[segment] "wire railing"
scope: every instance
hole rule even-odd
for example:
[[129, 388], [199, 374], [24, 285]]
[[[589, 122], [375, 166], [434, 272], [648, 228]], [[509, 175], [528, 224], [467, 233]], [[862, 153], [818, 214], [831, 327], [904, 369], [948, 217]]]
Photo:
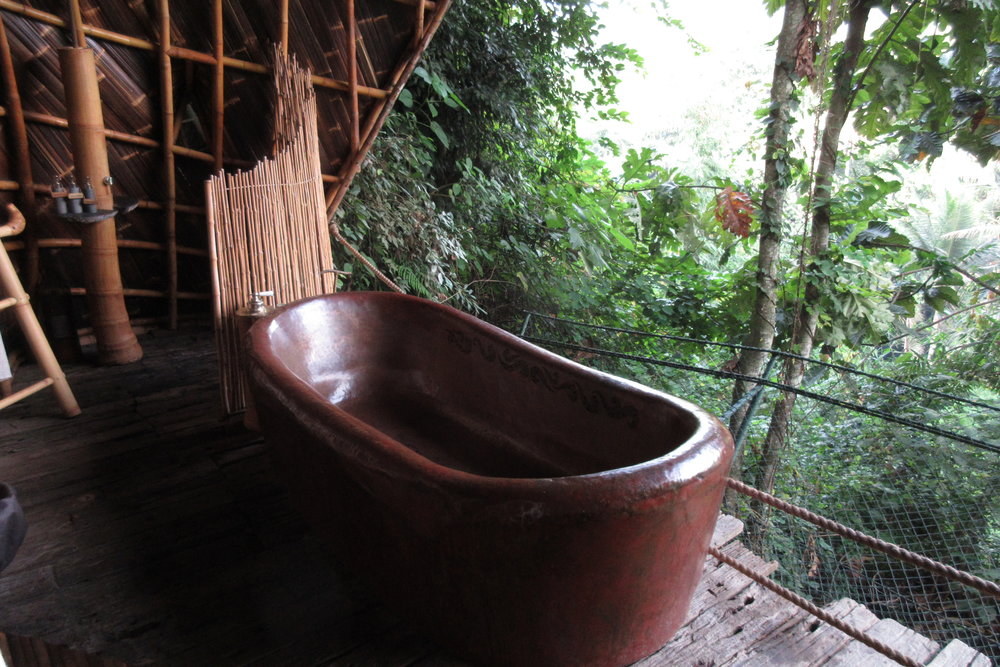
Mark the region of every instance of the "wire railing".
[[[785, 462], [776, 482], [774, 495], [894, 547], [945, 563], [994, 587], [1000, 574], [1000, 406], [980, 396], [965, 396], [807, 357], [806, 383], [796, 390], [772, 379], [749, 378], [732, 371], [732, 356], [746, 346], [590, 324], [529, 313], [520, 332], [522, 338], [564, 354], [580, 362], [683, 396], [726, 418], [745, 406], [747, 415], [734, 434], [744, 446], [744, 470], [749, 478], [760, 463], [760, 448], [767, 430], [767, 416], [755, 410], [774, 389], [798, 393]], [[857, 542], [849, 536], [785, 513], [765, 515], [744, 495], [728, 510], [744, 520], [760, 554], [782, 564], [773, 579], [821, 606], [847, 596], [869, 607], [876, 615], [894, 619], [939, 642], [958, 638], [995, 660], [1000, 659], [1000, 601], [988, 592]], [[732, 380], [757, 384], [734, 405]], [[770, 355], [769, 366], [781, 358], [798, 356], [778, 350], [763, 350]]]

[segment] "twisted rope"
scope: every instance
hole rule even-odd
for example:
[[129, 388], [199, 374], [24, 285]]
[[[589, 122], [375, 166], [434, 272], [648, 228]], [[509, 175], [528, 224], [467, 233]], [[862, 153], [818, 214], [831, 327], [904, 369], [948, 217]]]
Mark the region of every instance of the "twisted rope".
[[856, 412], [876, 417], [886, 421], [906, 426], [910, 428], [940, 436], [978, 448], [1000, 454], [1000, 446], [896, 415], [799, 388], [794, 388], [782, 383], [740, 373], [712, 369], [659, 359], [634, 355], [531, 336], [522, 336], [523, 340], [537, 344], [590, 353], [603, 356], [623, 359], [683, 370], [688, 370], [715, 377], [741, 380], [797, 394], [813, 400], [838, 406]]
[[807, 600], [770, 579], [757, 573], [713, 547], [709, 547], [709, 554], [721, 562], [735, 569], [762, 586], [801, 608], [822, 621], [836, 628], [856, 640], [864, 644], [895, 661], [908, 667], [924, 667], [923, 664], [901, 653], [895, 649], [848, 624]]
[[[528, 311], [528, 316], [535, 316], [543, 319], [585, 328], [596, 329], [616, 333], [622, 333], [642, 337], [693, 343], [737, 350], [743, 350], [769, 353], [783, 357], [800, 360], [841, 372], [868, 378], [962, 403], [989, 410], [1000, 412], [1000, 406], [989, 404], [887, 377], [874, 374], [850, 367], [796, 354], [781, 350], [674, 335], [648, 332], [597, 324], [579, 322]], [[526, 332], [528, 319], [527, 317], [521, 336]]]
[[403, 289], [390, 279], [376, 267], [353, 246], [347, 239], [343, 237], [340, 231], [339, 224], [335, 219], [331, 219], [329, 226], [334, 237], [355, 257], [379, 279], [391, 289], [398, 293], [405, 293]]
[[791, 515], [802, 519], [875, 550], [976, 590], [986, 596], [1000, 599], [1000, 585], [903, 548], [895, 544], [884, 541], [782, 500], [739, 481], [729, 478], [727, 482], [730, 488]]

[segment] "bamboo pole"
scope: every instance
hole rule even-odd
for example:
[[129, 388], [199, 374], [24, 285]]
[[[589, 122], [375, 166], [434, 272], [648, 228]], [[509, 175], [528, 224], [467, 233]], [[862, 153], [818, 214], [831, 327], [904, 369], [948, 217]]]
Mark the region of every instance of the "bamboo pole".
[[225, 105], [224, 96], [224, 34], [223, 25], [224, 17], [222, 0], [213, 0], [213, 50], [215, 60], [213, 78], [213, 129], [212, 133], [213, 143], [213, 167], [216, 172], [223, 168], [224, 152], [224, 109]]
[[[204, 207], [178, 203], [175, 208], [179, 212], [202, 216], [206, 215]], [[138, 200], [137, 204], [137, 208], [153, 210], [163, 210], [162, 204], [148, 200]], [[0, 191], [19, 191], [21, 188], [19, 183], [15, 181], [0, 180]], [[41, 184], [35, 183], [31, 187], [36, 194], [41, 193], [46, 195], [50, 193], [49, 187]]]
[[347, 43], [348, 51], [347, 56], [349, 95], [350, 129], [350, 149], [352, 153], [356, 152], [360, 144], [360, 128], [358, 94], [357, 38], [357, 23], [355, 15], [355, 5], [354, 0], [346, 0]]
[[289, 0], [281, 0], [280, 9], [280, 43], [281, 53], [283, 57], [288, 57], [289, 25]]
[[174, 130], [173, 80], [171, 59], [168, 54], [171, 44], [171, 24], [169, 0], [158, 0], [160, 36], [159, 53], [162, 124], [163, 172], [165, 194], [165, 226], [167, 250], [168, 282], [168, 291], [170, 295], [168, 303], [168, 328], [172, 330], [177, 328], [178, 305], [176, 296], [178, 289], [176, 238], [176, 177], [174, 161]]
[[[6, 32], [5, 21], [0, 15], [0, 55], [4, 84], [5, 102], [10, 111], [9, 133], [14, 155], [14, 164], [20, 195], [20, 203], [29, 216], [35, 216], [36, 204], [28, 138], [23, 107], [15, 73], [11, 51]], [[39, 280], [39, 257], [36, 232], [30, 228], [25, 235], [25, 243], [27, 251], [23, 268], [29, 292], [33, 292]]]
[[[100, 363], [121, 364], [136, 361], [142, 357], [142, 350], [131, 328], [123, 296], [118, 257], [114, 218], [82, 226], [84, 272], [90, 316], [97, 338]], [[93, 51], [87, 48], [67, 47], [59, 50], [76, 174], [82, 184], [89, 176], [99, 209], [113, 210], [113, 197], [106, 179], [110, 177], [97, 75]]]
[[70, 0], [71, 32], [72, 30], [74, 46], [78, 48], [84, 48], [87, 46], [85, 36], [83, 29], [84, 24], [82, 18], [79, 0]]
[[[151, 148], [159, 149], [163, 146], [159, 140], [106, 129], [103, 131], [107, 139], [119, 142]], [[24, 118], [28, 122], [57, 127], [66, 128], [70, 125], [67, 119], [47, 114], [24, 110]], [[205, 162], [214, 163], [216, 159], [214, 155], [174, 144], [172, 150], [175, 155], [186, 157]], [[242, 168], [254, 166], [251, 161], [230, 158], [224, 161], [225, 165]], [[339, 183], [339, 177], [331, 174], [322, 174], [322, 181], [329, 183]], [[0, 117], [9, 114], [5, 108], [0, 107]], [[44, 192], [49, 192], [47, 187]]]
[[415, 28], [413, 37], [411, 41], [412, 47], [417, 47], [424, 33], [425, 13], [425, 5], [424, 0], [415, 0], [415, 5], [416, 9], [415, 14]]
[[[41, 249], [78, 248], [82, 246], [82, 240], [78, 238], [46, 238], [37, 240], [37, 247]], [[119, 239], [117, 244], [119, 248], [123, 248], [164, 252], [167, 248], [166, 244], [139, 240]], [[209, 257], [209, 252], [204, 249], [181, 246], [177, 246], [177, 253], [194, 256]], [[4, 246], [8, 252], [25, 249], [26, 245], [22, 242], [5, 242]]]
[[[158, 298], [173, 298], [169, 292], [161, 290], [155, 290], [132, 288], [123, 288], [123, 295], [129, 297]], [[189, 292], [179, 292], [177, 297], [187, 300], [207, 300], [212, 297], [211, 293]], [[88, 292], [87, 288], [71, 287], [66, 290], [70, 295], [77, 296], [87, 296]]]
[[[158, 51], [157, 45], [151, 41], [84, 24], [82, 28], [82, 33], [98, 39], [146, 51], [154, 52]], [[5, 0], [0, 0], [0, 9], [57, 27], [69, 27], [66, 21], [54, 14], [31, 8], [22, 3]], [[172, 57], [212, 65], [216, 65], [216, 58], [212, 55], [181, 47], [171, 47], [167, 53]], [[272, 74], [272, 68], [259, 64], [227, 56], [223, 56], [225, 66], [244, 71], [267, 75]], [[311, 79], [314, 86], [345, 92], [349, 91], [349, 83], [312, 74]], [[358, 90], [360, 95], [377, 99], [385, 99], [392, 91], [360, 86]]]
[[403, 88], [407, 79], [415, 68], [419, 57], [426, 49], [431, 39], [438, 28], [452, 0], [439, 0], [435, 5], [435, 13], [424, 29], [424, 33], [419, 42], [402, 60], [391, 80], [390, 95], [374, 104], [362, 133], [364, 138], [360, 147], [343, 166], [338, 175], [340, 182], [326, 194], [327, 220], [332, 220], [333, 215], [346, 193], [364, 158], [370, 149], [375, 137], [387, 118], [388, 114]]
[[[0, 245], [0, 287], [7, 296], [5, 307], [12, 308], [26, 340], [37, 362], [47, 377], [42, 383], [37, 383], [0, 401], [0, 409], [48, 386], [53, 386], [57, 401], [65, 416], [72, 417], [80, 414], [80, 409], [30, 304], [29, 297], [25, 291], [5, 250]], [[0, 238], [15, 235], [24, 228], [24, 218], [15, 206], [7, 204], [9, 222], [0, 227]]]

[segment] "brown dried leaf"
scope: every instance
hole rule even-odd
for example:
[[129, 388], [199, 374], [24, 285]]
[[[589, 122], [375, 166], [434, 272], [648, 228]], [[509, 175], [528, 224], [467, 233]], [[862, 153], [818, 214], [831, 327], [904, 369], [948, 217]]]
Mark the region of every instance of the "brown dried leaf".
[[802, 18], [796, 39], [795, 58], [796, 56], [795, 71], [798, 76], [805, 78], [811, 83], [815, 80], [816, 76], [814, 65], [815, 58], [818, 52], [818, 46], [815, 41], [818, 32], [819, 22], [810, 19], [808, 15]]
[[753, 209], [749, 195], [738, 191], [734, 191], [732, 187], [727, 187], [716, 196], [715, 216], [725, 230], [744, 238], [749, 236], [752, 219]]
[[987, 105], [982, 105], [971, 118], [971, 129], [974, 133], [978, 127], [982, 122], [985, 118], [987, 113]]

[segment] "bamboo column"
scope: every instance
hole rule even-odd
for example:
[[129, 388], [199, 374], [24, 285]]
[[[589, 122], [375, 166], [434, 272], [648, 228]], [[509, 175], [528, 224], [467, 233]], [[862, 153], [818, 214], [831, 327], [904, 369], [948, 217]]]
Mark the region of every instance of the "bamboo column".
[[[121, 364], [136, 361], [142, 357], [142, 350], [131, 328], [122, 290], [114, 218], [82, 226], [83, 264], [89, 313], [97, 340], [99, 362], [106, 364]], [[114, 209], [104, 130], [103, 118], [93, 51], [89, 48], [67, 47], [60, 49], [59, 54], [65, 93], [70, 136], [77, 178], [82, 184], [88, 176], [94, 189], [98, 208], [104, 210]]]
[[346, 14], [348, 50], [347, 56], [349, 93], [350, 129], [350, 149], [352, 153], [356, 152], [360, 144], [360, 128], [358, 95], [357, 38], [357, 26], [354, 0], [346, 0], [347, 10]]
[[[357, 151], [352, 152], [338, 174], [336, 184], [326, 192], [327, 216], [330, 220], [346, 193], [363, 160], [410, 75], [415, 68], [419, 57], [426, 49], [451, 3], [451, 0], [440, 0], [433, 5], [434, 13], [429, 21], [425, 23], [423, 32], [418, 42], [400, 61], [389, 82], [391, 87], [388, 96], [372, 105], [361, 133], [361, 144]], [[430, 8], [432, 3], [424, 2], [424, 6]]]
[[415, 5], [416, 9], [415, 14], [415, 28], [413, 37], [411, 41], [411, 48], [417, 48], [424, 33], [425, 11], [425, 5], [424, 0], [416, 0]]
[[165, 218], [168, 273], [168, 327], [173, 330], [177, 328], [178, 306], [177, 294], [178, 288], [178, 274], [176, 243], [176, 177], [174, 159], [174, 116], [172, 67], [169, 52], [171, 45], [171, 26], [169, 0], [159, 0], [158, 5], [160, 25], [160, 41], [158, 52], [160, 71], [161, 105], [163, 132], [162, 146], [163, 150], [163, 172], [165, 193]]
[[[0, 16], [0, 62], [3, 74], [6, 105], [9, 110], [10, 123], [9, 128], [22, 207], [30, 217], [34, 215], [36, 208], [35, 192], [32, 173], [29, 146], [24, 113], [13, 64], [13, 60], [6, 32], [4, 18]], [[39, 277], [39, 256], [37, 238], [33, 230], [29, 230], [25, 235], [26, 254], [23, 269], [29, 291], [33, 291], [37, 285]]]
[[[81, 411], [58, 363], [30, 304], [28, 295], [24, 290], [6, 251], [0, 244], [0, 289], [6, 298], [0, 299], [0, 310], [11, 307], [25, 338], [37, 362], [45, 373], [46, 378], [10, 395], [0, 399], [0, 409], [5, 407], [50, 386], [54, 389], [57, 401], [65, 416], [70, 417], [78, 415]], [[7, 204], [9, 221], [0, 227], [0, 238], [18, 234], [25, 226], [24, 216], [11, 204]]]
[[72, 32], [74, 45], [79, 48], [86, 47], [85, 35], [80, 5], [78, 0], [70, 0], [70, 14], [71, 16], [70, 25]]
[[289, 27], [289, 4], [290, 0], [281, 0], [280, 11], [280, 46], [282, 56], [287, 57], [288, 53]]
[[213, 166], [215, 171], [219, 171], [223, 168], [224, 148], [224, 59], [223, 0], [214, 0], [213, 9], [213, 53], [215, 60], [213, 76]]

